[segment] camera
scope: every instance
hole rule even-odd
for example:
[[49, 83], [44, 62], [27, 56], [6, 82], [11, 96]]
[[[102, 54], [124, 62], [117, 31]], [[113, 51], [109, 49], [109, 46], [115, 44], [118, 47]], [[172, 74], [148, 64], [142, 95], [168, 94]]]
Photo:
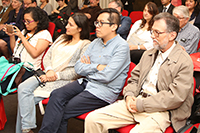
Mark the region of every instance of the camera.
[[11, 57], [13, 58], [9, 58], [9, 63], [12, 63], [17, 64], [21, 62], [21, 59], [17, 57]]

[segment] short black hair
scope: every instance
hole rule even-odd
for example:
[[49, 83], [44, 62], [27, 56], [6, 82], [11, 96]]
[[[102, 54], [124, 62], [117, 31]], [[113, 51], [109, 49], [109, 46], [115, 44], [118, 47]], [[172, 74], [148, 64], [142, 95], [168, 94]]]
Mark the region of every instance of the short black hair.
[[108, 13], [109, 15], [110, 16], [106, 19], [111, 23], [117, 24], [117, 27], [116, 32], [119, 27], [121, 23], [121, 18], [119, 13], [116, 9], [112, 8], [106, 8], [102, 10], [99, 12], [99, 15], [103, 13]]
[[[38, 21], [36, 32], [34, 34], [38, 33], [39, 31], [48, 29], [49, 23], [49, 19], [45, 11], [41, 9], [38, 7], [30, 7], [25, 10], [24, 11], [23, 18], [24, 20], [24, 15], [30, 13], [34, 21]], [[27, 32], [29, 32], [28, 30]]]

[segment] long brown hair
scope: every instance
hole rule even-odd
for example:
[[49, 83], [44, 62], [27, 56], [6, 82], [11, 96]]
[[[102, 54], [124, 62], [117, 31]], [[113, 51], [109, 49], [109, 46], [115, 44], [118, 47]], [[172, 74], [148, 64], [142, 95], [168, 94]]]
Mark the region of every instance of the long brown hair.
[[[149, 29], [150, 31], [153, 25], [154, 20], [153, 22], [153, 20], [154, 16], [158, 14], [159, 13], [158, 8], [156, 4], [152, 2], [148, 2], [145, 6], [144, 9], [147, 5], [148, 11], [152, 16], [151, 20], [148, 22], [149, 27], [148, 28], [147, 30], [149, 31]], [[142, 24], [141, 22], [140, 28], [143, 28], [147, 22], [144, 18], [143, 16], [142, 20]]]

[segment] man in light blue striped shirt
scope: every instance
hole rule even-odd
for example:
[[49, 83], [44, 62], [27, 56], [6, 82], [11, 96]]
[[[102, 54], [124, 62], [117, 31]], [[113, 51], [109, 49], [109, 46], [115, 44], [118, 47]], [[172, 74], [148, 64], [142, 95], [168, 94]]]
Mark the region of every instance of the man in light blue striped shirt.
[[112, 103], [116, 100], [118, 96], [121, 91], [126, 79], [129, 66], [130, 62], [129, 47], [126, 41], [119, 36], [116, 32], [120, 24], [120, 15], [116, 9], [107, 8], [101, 11], [97, 19], [94, 23], [96, 27], [96, 34], [98, 38], [91, 42], [88, 48], [79, 61], [75, 64], [75, 71], [80, 75], [84, 77], [52, 92], [49, 102], [47, 106], [42, 125], [39, 133], [53, 132], [58, 133], [67, 133], [67, 122], [69, 118], [75, 117], [82, 114]]

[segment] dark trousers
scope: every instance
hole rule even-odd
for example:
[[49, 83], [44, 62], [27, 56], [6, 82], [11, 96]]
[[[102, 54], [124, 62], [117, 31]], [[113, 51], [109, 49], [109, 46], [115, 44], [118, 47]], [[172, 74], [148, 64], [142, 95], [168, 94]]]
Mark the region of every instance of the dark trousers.
[[98, 98], [87, 91], [84, 91], [85, 88], [87, 84], [87, 81], [85, 81], [81, 84], [79, 84], [77, 80], [73, 82], [68, 84], [58, 89], [54, 90], [51, 94], [49, 101], [45, 110], [45, 116], [44, 114], [42, 125], [40, 130], [39, 133], [66, 133], [67, 131], [67, 123], [69, 118], [72, 118], [80, 115], [98, 108], [108, 105], [108, 103]]

